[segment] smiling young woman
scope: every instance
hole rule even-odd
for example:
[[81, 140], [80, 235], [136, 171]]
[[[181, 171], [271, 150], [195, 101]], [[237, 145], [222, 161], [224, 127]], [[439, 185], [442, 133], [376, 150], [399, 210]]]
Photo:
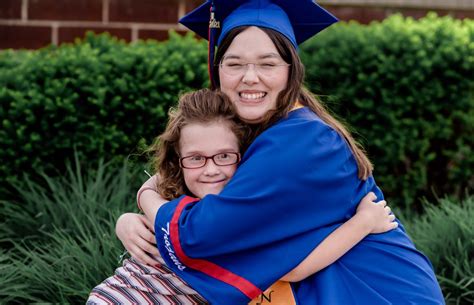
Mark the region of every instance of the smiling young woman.
[[[289, 74], [289, 64], [284, 61], [280, 56], [274, 44], [266, 33], [256, 27], [249, 27], [243, 31], [232, 40], [221, 61], [219, 71], [220, 89], [229, 96], [235, 106], [240, 117], [246, 122], [255, 124], [261, 122], [269, 110], [275, 110], [277, 106], [277, 100], [280, 94], [287, 86]], [[232, 74], [228, 73], [224, 67], [234, 65], [243, 65], [248, 62], [255, 63], [262, 66], [262, 68], [256, 66], [250, 67], [247, 66], [238, 73]], [[266, 73], [260, 72], [266, 64], [270, 67]]]

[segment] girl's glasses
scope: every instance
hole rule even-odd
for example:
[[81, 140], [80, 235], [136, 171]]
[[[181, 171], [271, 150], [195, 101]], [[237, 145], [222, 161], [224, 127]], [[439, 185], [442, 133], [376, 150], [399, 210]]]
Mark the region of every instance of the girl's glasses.
[[236, 164], [240, 161], [240, 154], [235, 152], [224, 152], [210, 156], [194, 155], [186, 157], [179, 158], [181, 168], [194, 169], [204, 167], [206, 164], [208, 159], [212, 159], [215, 165], [220, 166], [226, 166]]

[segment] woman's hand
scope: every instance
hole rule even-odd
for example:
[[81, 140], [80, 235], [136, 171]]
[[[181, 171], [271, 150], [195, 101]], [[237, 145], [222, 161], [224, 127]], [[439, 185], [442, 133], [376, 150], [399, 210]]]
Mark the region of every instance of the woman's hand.
[[116, 225], [116, 235], [121, 241], [125, 248], [133, 258], [142, 263], [153, 266], [159, 263], [149, 255], [158, 256], [159, 254], [156, 244], [155, 236], [153, 230], [153, 224], [150, 223], [144, 215], [133, 213], [125, 213], [118, 218]]
[[390, 207], [388, 207], [385, 200], [383, 200], [375, 203], [376, 197], [372, 191], [365, 196], [357, 207], [356, 216], [363, 217], [364, 221], [367, 225], [370, 233], [383, 233], [389, 231], [398, 227], [398, 224], [395, 220], [395, 215], [391, 211]]

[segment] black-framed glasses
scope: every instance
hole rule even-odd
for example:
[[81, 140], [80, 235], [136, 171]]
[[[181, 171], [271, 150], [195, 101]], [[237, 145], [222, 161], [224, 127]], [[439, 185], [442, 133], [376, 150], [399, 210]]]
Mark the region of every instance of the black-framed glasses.
[[225, 166], [237, 164], [240, 160], [240, 153], [232, 152], [224, 152], [209, 156], [195, 155], [179, 158], [181, 168], [194, 169], [204, 167], [209, 159], [212, 159], [215, 165], [220, 166]]

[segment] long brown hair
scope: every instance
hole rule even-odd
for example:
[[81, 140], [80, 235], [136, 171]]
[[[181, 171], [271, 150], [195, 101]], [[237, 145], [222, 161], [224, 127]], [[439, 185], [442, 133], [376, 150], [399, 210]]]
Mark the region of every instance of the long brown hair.
[[250, 132], [248, 126], [238, 118], [234, 106], [227, 96], [219, 91], [214, 91], [207, 89], [203, 89], [182, 95], [179, 100], [177, 107], [170, 109], [169, 114], [169, 119], [165, 131], [155, 139], [153, 145], [147, 150], [153, 154], [152, 161], [155, 171], [160, 177], [157, 187], [159, 192], [165, 199], [170, 200], [176, 198], [184, 193], [191, 195], [185, 184], [182, 170], [179, 163], [179, 143], [182, 128], [187, 125], [193, 123], [207, 123], [218, 122], [227, 125], [236, 136], [239, 142], [239, 147], [242, 154], [248, 144], [248, 140]]
[[[289, 40], [281, 34], [271, 29], [261, 27], [260, 29], [266, 33], [273, 42], [282, 58], [286, 63], [290, 64], [290, 68], [287, 87], [280, 92], [277, 100], [276, 109], [269, 111], [264, 117], [262, 122], [257, 128], [257, 133], [262, 131], [269, 127], [281, 118], [286, 117], [293, 108], [297, 102], [309, 108], [327, 124], [339, 133], [345, 140], [353, 153], [358, 166], [358, 174], [359, 178], [365, 180], [372, 174], [373, 166], [362, 147], [352, 136], [345, 126], [334, 117], [330, 113], [323, 105], [315, 95], [305, 88], [304, 81], [305, 69], [297, 52]], [[222, 41], [217, 50], [213, 67], [214, 84], [220, 89], [219, 70], [219, 64], [235, 37], [250, 26], [243, 26], [232, 29]]]

